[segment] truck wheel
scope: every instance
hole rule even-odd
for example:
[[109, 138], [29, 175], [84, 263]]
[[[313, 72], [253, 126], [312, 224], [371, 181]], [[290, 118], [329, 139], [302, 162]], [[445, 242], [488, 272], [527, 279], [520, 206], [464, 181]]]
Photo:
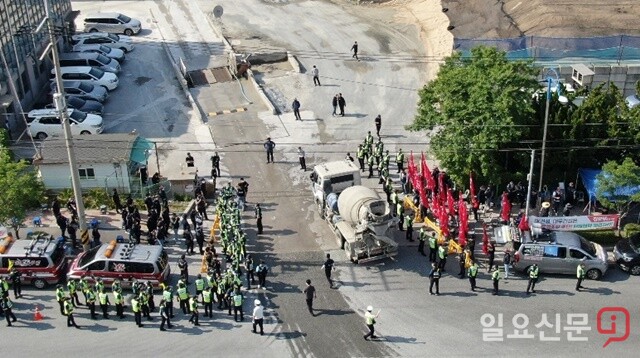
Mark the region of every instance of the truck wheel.
[[34, 286], [38, 289], [43, 289], [47, 287], [47, 283], [45, 280], [38, 278], [32, 281], [33, 286]]
[[640, 265], [635, 265], [631, 267], [629, 271], [631, 275], [635, 275], [636, 276], [640, 275]]
[[589, 269], [586, 274], [587, 278], [591, 279], [592, 280], [598, 280], [602, 277], [602, 273], [600, 270], [596, 269]]

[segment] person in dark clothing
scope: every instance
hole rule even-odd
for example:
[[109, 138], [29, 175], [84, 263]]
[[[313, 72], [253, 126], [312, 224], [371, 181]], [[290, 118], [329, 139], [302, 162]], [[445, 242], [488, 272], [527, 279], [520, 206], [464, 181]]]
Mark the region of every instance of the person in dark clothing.
[[60, 203], [57, 197], [54, 197], [54, 198], [51, 205], [53, 214], [56, 218], [61, 215], [61, 208]]
[[14, 296], [16, 299], [22, 297], [21, 290], [22, 287], [21, 282], [21, 277], [22, 275], [17, 269], [13, 268], [12, 269], [10, 273], [9, 278], [11, 282], [14, 293]]
[[100, 242], [101, 235], [98, 229], [98, 227], [97, 225], [93, 225], [92, 230], [92, 235], [93, 243], [94, 247], [102, 245], [101, 244], [101, 240]]
[[218, 153], [219, 152], [215, 152], [213, 156], [211, 158], [212, 165], [211, 176], [215, 178], [216, 177], [220, 176], [220, 157]]
[[189, 278], [188, 280], [189, 275], [188, 270], [188, 263], [184, 254], [183, 254], [179, 260], [178, 260], [177, 264], [180, 271], [180, 278], [184, 280], [187, 285], [189, 282]]
[[337, 111], [338, 103], [338, 94], [337, 94], [333, 97], [332, 102], [333, 109], [332, 116], [335, 116]]
[[346, 106], [346, 102], [344, 98], [341, 93], [339, 93], [338, 98], [338, 105], [340, 109], [340, 114], [343, 118], [344, 116], [344, 110]]
[[269, 136], [266, 141], [263, 145], [266, 151], [267, 157], [267, 163], [274, 163], [273, 152], [276, 145], [271, 139]]
[[487, 272], [491, 272], [493, 265], [494, 267], [495, 251], [495, 242], [493, 241], [489, 241], [487, 249], [488, 249], [488, 267]]
[[466, 257], [466, 253], [464, 250], [458, 255], [459, 265], [459, 269], [460, 269], [458, 274], [459, 278], [464, 279], [465, 275], [466, 268], [465, 267]]
[[191, 255], [194, 254], [194, 241], [192, 233], [189, 231], [184, 231], [183, 236], [186, 246], [186, 253]]
[[378, 137], [380, 137], [381, 121], [381, 116], [379, 113], [375, 120], [374, 119], [376, 131]]
[[311, 280], [307, 278], [306, 282], [307, 286], [304, 290], [303, 292], [306, 296], [306, 302], [309, 312], [313, 315], [311, 316], [315, 316], [314, 312], [313, 311], [313, 299], [317, 297], [315, 287], [311, 284]]
[[333, 288], [333, 282], [331, 278], [332, 271], [334, 268], [334, 260], [331, 259], [330, 254], [326, 254], [326, 260], [323, 265], [322, 267], [325, 271], [325, 273], [328, 283], [329, 281], [330, 288]]
[[188, 151], [186, 158], [185, 159], [185, 160], [187, 167], [194, 167], [194, 159]]
[[72, 247], [75, 248], [77, 247], [77, 231], [79, 227], [79, 225], [75, 218], [72, 218], [72, 220], [67, 227], [67, 231], [72, 244]]
[[120, 213], [122, 208], [122, 204], [118, 193], [116, 188], [114, 188], [113, 191], [112, 195], [112, 199], [114, 203], [115, 208], [117, 213]]
[[351, 50], [353, 53], [352, 58], [354, 58], [359, 61], [358, 54], [358, 44], [356, 40], [352, 46]]
[[297, 98], [294, 98], [292, 105], [293, 112], [296, 120], [298, 120], [302, 121], [300, 114], [300, 107], [301, 105]]
[[77, 219], [78, 215], [77, 206], [75, 201], [73, 198], [69, 198], [66, 205], [67, 209], [72, 213], [72, 217], [76, 217]]
[[439, 295], [439, 280], [441, 276], [441, 273], [439, 267], [434, 263], [432, 263], [431, 271], [430, 272], [428, 276], [430, 280], [430, 282], [429, 291], [430, 295], [434, 295], [433, 290], [433, 288], [435, 285], [436, 291], [435, 295]]
[[255, 207], [255, 214], [256, 220], [257, 232], [258, 234], [262, 234], [263, 232], [262, 215], [262, 211], [261, 207], [259, 203], [257, 203]]
[[61, 214], [56, 217], [56, 222], [59, 227], [61, 231], [61, 236], [63, 237], [67, 237], [65, 236], [67, 229], [67, 227], [68, 219]]
[[205, 239], [205, 237], [202, 226], [198, 226], [196, 229], [195, 237], [199, 248], [200, 254], [203, 255], [204, 253], [203, 247]]

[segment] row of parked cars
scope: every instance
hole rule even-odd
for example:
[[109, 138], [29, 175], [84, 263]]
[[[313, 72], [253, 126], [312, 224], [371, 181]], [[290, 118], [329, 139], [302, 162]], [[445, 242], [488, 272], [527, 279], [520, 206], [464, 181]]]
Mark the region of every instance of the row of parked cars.
[[[70, 52], [60, 53], [60, 73], [56, 74], [55, 69], [51, 71], [51, 94], [57, 92], [56, 75], [60, 76], [63, 84], [72, 134], [100, 134], [104, 129], [102, 117], [104, 110], [104, 103], [109, 96], [109, 91], [115, 90], [119, 84], [118, 74], [121, 70], [121, 64], [126, 60], [126, 54], [134, 49], [131, 37], [116, 33], [137, 34], [140, 30], [140, 21], [115, 13], [89, 15], [85, 19], [85, 32], [71, 36]], [[30, 134], [35, 138], [42, 140], [50, 136], [57, 136], [63, 133], [62, 122], [54, 105], [50, 104], [41, 109], [34, 109], [27, 114]], [[116, 21], [123, 26], [116, 26]]]

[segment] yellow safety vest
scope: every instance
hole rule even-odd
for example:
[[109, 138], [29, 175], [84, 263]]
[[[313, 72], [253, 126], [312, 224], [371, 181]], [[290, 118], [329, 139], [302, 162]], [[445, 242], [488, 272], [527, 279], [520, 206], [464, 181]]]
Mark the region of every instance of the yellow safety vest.
[[184, 300], [188, 299], [188, 295], [187, 290], [185, 287], [180, 287], [182, 288], [178, 288], [177, 292], [180, 299], [180, 300]]
[[474, 264], [475, 265], [470, 266], [469, 269], [469, 276], [471, 277], [475, 277], [477, 276], [478, 266]]
[[233, 296], [234, 306], [237, 307], [241, 306], [242, 304], [242, 298], [243, 298], [241, 294], [237, 294]]
[[211, 301], [211, 291], [207, 290], [206, 290], [202, 293], [203, 295], [203, 299], [205, 303], [210, 303]]

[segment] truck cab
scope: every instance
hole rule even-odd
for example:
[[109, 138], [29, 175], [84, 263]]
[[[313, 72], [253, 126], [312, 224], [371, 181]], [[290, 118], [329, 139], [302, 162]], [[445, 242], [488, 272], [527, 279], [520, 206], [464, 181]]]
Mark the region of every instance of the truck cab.
[[318, 206], [320, 215], [324, 218], [325, 205], [327, 196], [331, 194], [339, 195], [343, 191], [348, 188], [357, 185], [361, 185], [360, 169], [351, 161], [343, 160], [320, 164], [315, 166], [310, 176], [311, 182], [311, 189], [314, 196], [314, 200]]

